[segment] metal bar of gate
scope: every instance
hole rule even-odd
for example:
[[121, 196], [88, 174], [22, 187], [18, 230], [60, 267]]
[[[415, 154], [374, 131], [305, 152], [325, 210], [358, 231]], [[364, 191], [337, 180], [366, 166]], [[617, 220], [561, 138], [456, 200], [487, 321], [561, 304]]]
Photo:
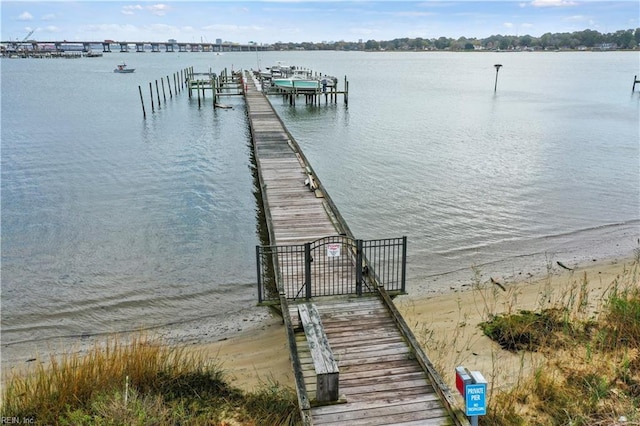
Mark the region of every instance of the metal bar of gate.
[[310, 252], [310, 248], [311, 244], [309, 243], [305, 243], [304, 258], [305, 256], [305, 297], [307, 300], [311, 298], [311, 290], [312, 286], [311, 279], [311, 261], [312, 261]]
[[360, 240], [356, 240], [356, 262], [355, 266], [356, 270], [356, 292], [358, 296], [362, 296], [362, 249], [363, 245], [362, 240], [358, 239]]

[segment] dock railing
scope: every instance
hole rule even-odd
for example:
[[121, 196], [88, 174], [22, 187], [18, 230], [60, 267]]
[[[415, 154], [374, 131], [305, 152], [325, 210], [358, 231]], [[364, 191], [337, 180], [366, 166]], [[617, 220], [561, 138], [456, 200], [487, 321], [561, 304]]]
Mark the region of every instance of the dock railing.
[[307, 299], [314, 297], [374, 293], [377, 286], [383, 286], [389, 294], [404, 294], [406, 289], [406, 253], [407, 241], [406, 237], [375, 240], [360, 240], [341, 235], [325, 237], [308, 243], [295, 245], [256, 246], [256, 257], [259, 303], [279, 303], [280, 294], [284, 293], [288, 300]]

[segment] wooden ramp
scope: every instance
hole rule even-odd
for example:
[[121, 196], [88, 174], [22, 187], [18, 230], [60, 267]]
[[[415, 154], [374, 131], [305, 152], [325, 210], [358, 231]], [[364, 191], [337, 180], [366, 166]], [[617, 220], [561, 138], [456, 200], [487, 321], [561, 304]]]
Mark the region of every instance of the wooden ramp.
[[[421, 367], [380, 299], [372, 296], [337, 300], [316, 301], [323, 325], [340, 370], [339, 393], [346, 402], [310, 408], [313, 425], [378, 425], [401, 424], [432, 425], [454, 424], [425, 372]], [[315, 376], [314, 367], [304, 333], [298, 332], [295, 337], [310, 399], [314, 400]], [[294, 306], [290, 311], [293, 324], [298, 322], [297, 311]]]
[[[468, 425], [468, 421], [455, 407], [450, 393], [411, 333], [383, 287], [365, 296], [346, 295], [299, 300], [300, 289], [306, 284], [295, 278], [300, 268], [287, 268], [301, 255], [299, 251], [278, 252], [274, 268], [278, 283], [279, 301], [288, 338], [301, 413], [305, 425]], [[257, 85], [252, 83], [250, 73], [245, 73], [245, 97], [269, 236], [272, 245], [300, 245], [332, 235], [352, 235], [299, 148]], [[316, 387], [319, 375], [310, 348], [317, 352], [300, 323], [297, 303], [312, 302], [321, 319], [321, 327], [326, 335], [326, 350], [331, 351], [339, 369], [339, 400], [332, 403], [317, 403]], [[334, 280], [341, 281], [346, 274], [342, 268]], [[318, 255], [313, 258], [313, 263], [329, 262]], [[319, 269], [324, 274], [334, 274], [333, 269]], [[361, 266], [353, 262], [351, 268], [357, 270]], [[317, 187], [308, 184], [310, 179]]]

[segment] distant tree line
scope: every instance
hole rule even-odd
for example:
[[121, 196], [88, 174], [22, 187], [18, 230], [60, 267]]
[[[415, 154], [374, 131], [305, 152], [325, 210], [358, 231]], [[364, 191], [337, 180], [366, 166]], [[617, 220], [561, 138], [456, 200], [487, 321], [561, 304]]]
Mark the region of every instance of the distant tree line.
[[482, 39], [461, 37], [457, 39], [442, 37], [436, 39], [410, 38], [402, 38], [386, 41], [367, 40], [366, 42], [350, 42], [344, 41], [315, 43], [311, 42], [289, 43], [278, 42], [273, 44], [274, 50], [338, 50], [403, 51], [441, 50], [458, 51], [485, 50], [594, 50], [637, 49], [640, 44], [640, 28], [635, 29], [619, 30], [614, 33], [602, 33], [588, 29], [569, 33], [546, 33], [539, 37], [527, 35], [518, 36], [514, 35], [495, 35]]

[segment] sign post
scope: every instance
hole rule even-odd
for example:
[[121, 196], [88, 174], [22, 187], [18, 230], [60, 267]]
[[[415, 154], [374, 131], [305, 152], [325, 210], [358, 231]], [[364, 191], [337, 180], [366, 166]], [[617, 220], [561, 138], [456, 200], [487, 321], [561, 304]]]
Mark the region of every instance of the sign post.
[[465, 414], [470, 418], [472, 426], [478, 426], [478, 417], [482, 415], [486, 415], [487, 397], [487, 381], [479, 371], [470, 371], [464, 367], [456, 367], [456, 387], [464, 398], [465, 402]]

